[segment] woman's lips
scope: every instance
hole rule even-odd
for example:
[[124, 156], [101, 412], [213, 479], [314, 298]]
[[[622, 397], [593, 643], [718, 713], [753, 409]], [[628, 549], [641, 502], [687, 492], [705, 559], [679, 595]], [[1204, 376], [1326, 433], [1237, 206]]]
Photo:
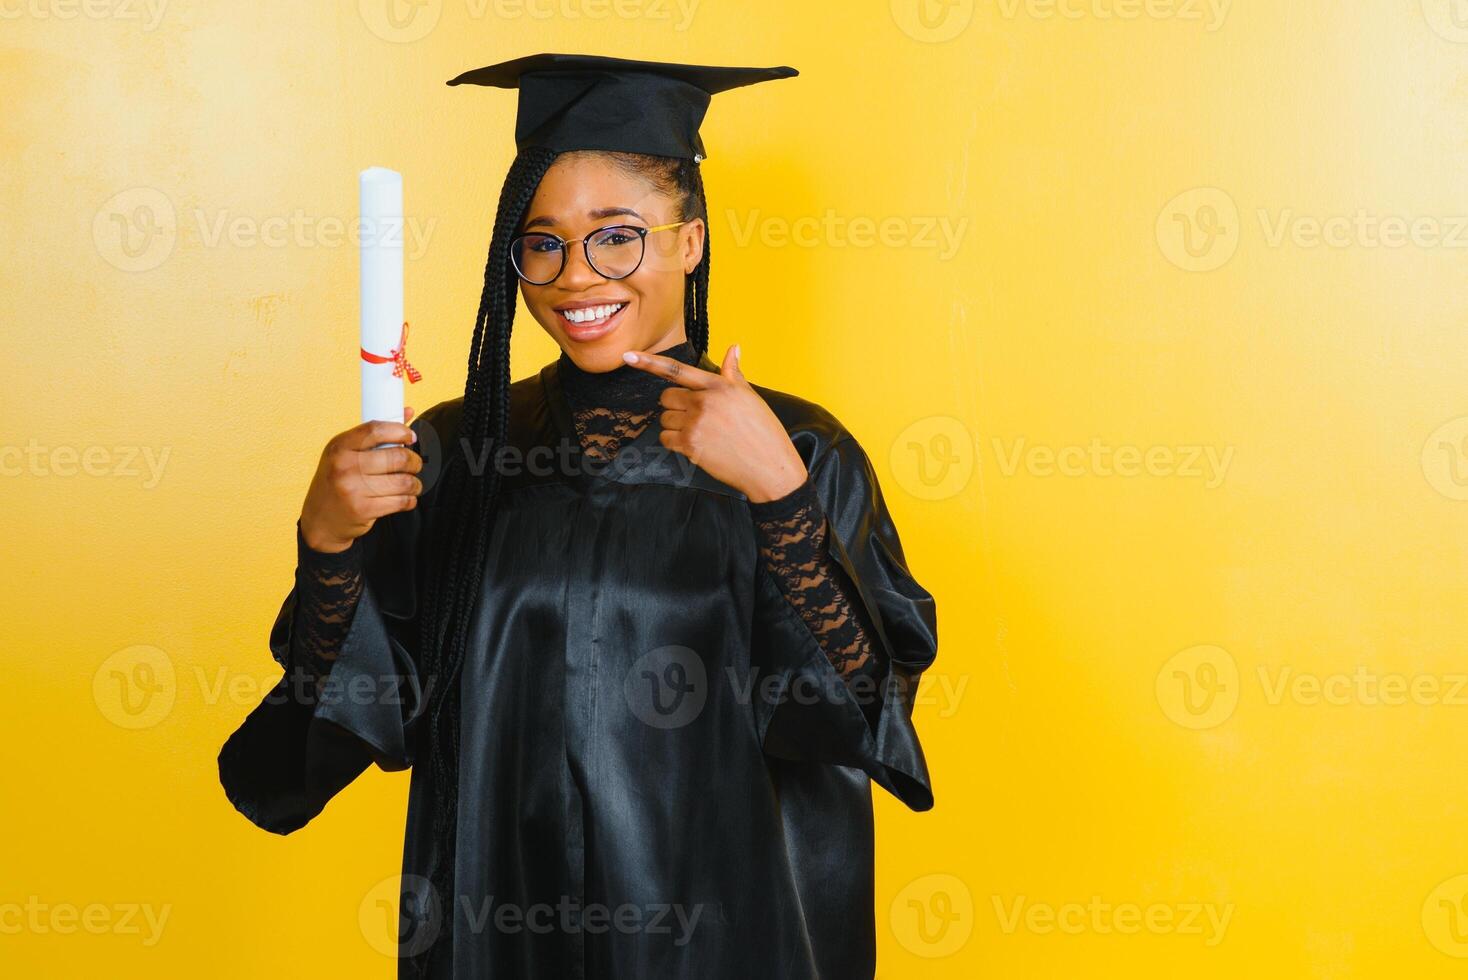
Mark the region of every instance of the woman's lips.
[[606, 307], [616, 307], [615, 311], [598, 319], [584, 319], [580, 322], [572, 321], [567, 314], [574, 313], [585, 315], [588, 308], [572, 310], [557, 310], [556, 312], [569, 339], [581, 342], [596, 340], [612, 332], [620, 322], [620, 318], [629, 304], [624, 302], [620, 304], [600, 304]]

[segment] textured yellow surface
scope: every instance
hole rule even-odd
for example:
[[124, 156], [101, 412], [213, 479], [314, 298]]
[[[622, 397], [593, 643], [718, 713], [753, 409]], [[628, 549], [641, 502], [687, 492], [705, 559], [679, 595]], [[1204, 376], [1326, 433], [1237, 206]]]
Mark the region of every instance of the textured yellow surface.
[[[292, 838], [257, 832], [228, 806], [215, 780], [214, 753], [275, 674], [264, 641], [293, 568], [293, 517], [323, 439], [356, 420], [356, 254], [342, 226], [354, 215], [357, 171], [375, 163], [404, 172], [411, 225], [407, 285], [419, 410], [459, 392], [494, 202], [510, 153], [513, 97], [442, 85], [462, 69], [545, 49], [712, 63], [798, 66], [803, 77], [720, 97], [708, 121], [714, 356], [739, 340], [750, 379], [810, 397], [836, 412], [872, 454], [915, 573], [937, 596], [942, 644], [919, 710], [938, 806], [920, 816], [878, 799], [877, 919], [882, 977], [1448, 977], [1468, 954], [1468, 790], [1465, 786], [1468, 480], [1464, 251], [1468, 238], [1468, 19], [1456, 1], [994, 0], [798, 4], [765, 0], [373, 0], [284, 4], [11, 0], [0, 4], [0, 238], [4, 373], [0, 437], [5, 536], [0, 962], [7, 976], [391, 976], [382, 912], [399, 862], [406, 774], [369, 773]], [[552, 359], [555, 348], [523, 315], [513, 349], [517, 377]]]

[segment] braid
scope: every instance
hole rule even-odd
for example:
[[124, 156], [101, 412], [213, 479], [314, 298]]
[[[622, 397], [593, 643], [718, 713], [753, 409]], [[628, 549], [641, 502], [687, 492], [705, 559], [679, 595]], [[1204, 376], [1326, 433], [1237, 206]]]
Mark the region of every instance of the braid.
[[[445, 905], [439, 934], [423, 955], [426, 959], [448, 944], [453, 922], [453, 853], [457, 813], [459, 700], [456, 681], [467, 644], [469, 619], [485, 562], [493, 499], [500, 486], [499, 469], [492, 457], [505, 443], [509, 423], [510, 344], [518, 282], [509, 271], [509, 242], [556, 153], [531, 147], [517, 155], [507, 175], [499, 201], [470, 352], [459, 432], [459, 452], [446, 448], [440, 495], [442, 515], [431, 523], [429, 561], [420, 613], [420, 645], [423, 675], [428, 683], [428, 725], [421, 731], [430, 764], [432, 787], [433, 866], [430, 872], [430, 900], [435, 896]], [[489, 460], [488, 470], [473, 472], [470, 460]]]
[[691, 176], [686, 178], [685, 202], [681, 218], [688, 219], [698, 217], [703, 219], [705, 227], [704, 247], [700, 261], [688, 278], [685, 294], [685, 330], [692, 345], [701, 355], [707, 351], [709, 343], [709, 324], [707, 304], [711, 249], [707, 204], [700, 168], [697, 163], [690, 162], [685, 165]]

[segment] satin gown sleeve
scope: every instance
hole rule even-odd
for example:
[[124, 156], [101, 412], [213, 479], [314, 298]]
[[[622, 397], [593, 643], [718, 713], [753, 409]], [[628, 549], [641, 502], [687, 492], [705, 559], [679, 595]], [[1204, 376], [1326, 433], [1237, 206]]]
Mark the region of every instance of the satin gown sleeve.
[[[415, 728], [427, 700], [415, 663], [417, 584], [421, 577], [419, 540], [432, 503], [432, 489], [427, 488], [416, 509], [380, 519], [343, 554], [314, 553], [297, 532], [297, 565], [293, 584], [269, 632], [269, 649], [283, 672], [279, 681], [225, 743], [218, 757], [220, 780], [231, 803], [254, 824], [278, 834], [289, 834], [309, 822], [338, 793], [372, 763], [387, 771], [410, 767]], [[433, 413], [427, 412], [412, 424], [421, 441]]]
[[[783, 519], [797, 537], [814, 536], [821, 548], [808, 558], [807, 570], [828, 582], [819, 593], [825, 611], [802, 615], [800, 601], [789, 594], [790, 576], [765, 554], [757, 587], [753, 663], [774, 682], [760, 689], [771, 693], [756, 700], [756, 713], [767, 755], [802, 762], [823, 762], [860, 769], [909, 807], [921, 811], [934, 805], [925, 759], [911, 717], [919, 677], [936, 656], [936, 612], [933, 598], [912, 576], [868, 456], [853, 437], [843, 433], [808, 463], [810, 495], [750, 506], [757, 524]], [[761, 532], [764, 552], [780, 539], [767, 529]]]

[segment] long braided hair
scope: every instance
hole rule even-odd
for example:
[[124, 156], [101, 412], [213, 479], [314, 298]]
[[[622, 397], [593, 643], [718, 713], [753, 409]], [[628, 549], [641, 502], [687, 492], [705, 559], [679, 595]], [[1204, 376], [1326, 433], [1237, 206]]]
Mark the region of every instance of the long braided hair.
[[[460, 700], [457, 679], [464, 660], [473, 605], [479, 593], [500, 479], [499, 466], [471, 467], [471, 460], [493, 460], [506, 440], [509, 423], [510, 341], [519, 282], [510, 265], [509, 246], [541, 181], [559, 155], [555, 151], [531, 147], [519, 152], [508, 171], [499, 200], [470, 351], [456, 452], [445, 443], [446, 454], [429, 539], [430, 549], [419, 619], [420, 670], [428, 685], [427, 725], [419, 735], [430, 769], [434, 847], [428, 900], [442, 902], [441, 928], [428, 946], [412, 955], [426, 974], [429, 959], [450, 946], [454, 913], [454, 850], [458, 805]], [[707, 206], [698, 162], [686, 159], [596, 151], [627, 172], [647, 178], [657, 189], [679, 201], [680, 220], [702, 219], [707, 227]], [[685, 333], [700, 356], [708, 347], [707, 299], [710, 257], [707, 231], [701, 260], [685, 281]]]

